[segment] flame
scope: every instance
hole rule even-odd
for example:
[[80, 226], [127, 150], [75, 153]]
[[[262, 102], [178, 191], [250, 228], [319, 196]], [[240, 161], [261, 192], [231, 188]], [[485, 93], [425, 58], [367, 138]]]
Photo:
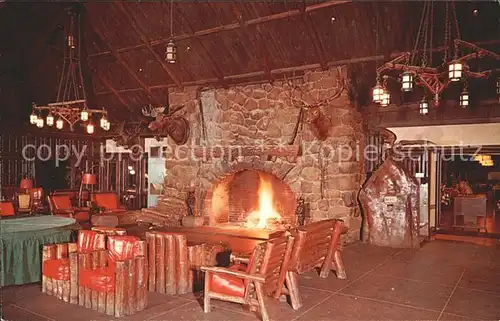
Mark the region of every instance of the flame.
[[269, 220], [280, 220], [281, 218], [278, 212], [274, 209], [273, 202], [273, 192], [272, 185], [270, 181], [266, 180], [259, 175], [260, 180], [259, 183], [259, 206], [258, 210], [251, 212], [248, 217], [245, 225], [248, 227], [261, 228], [267, 228]]

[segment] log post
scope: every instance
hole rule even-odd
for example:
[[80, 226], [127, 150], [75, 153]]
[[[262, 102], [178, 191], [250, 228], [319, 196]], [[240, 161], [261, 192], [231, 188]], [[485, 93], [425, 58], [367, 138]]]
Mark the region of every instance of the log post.
[[[78, 258], [79, 272], [80, 272], [85, 269], [89, 269], [90, 265], [90, 254], [88, 253], [80, 253], [78, 254]], [[85, 288], [80, 285], [78, 287], [78, 302], [79, 306], [85, 306]]]
[[155, 238], [156, 240], [156, 276], [157, 274], [156, 283], [156, 291], [160, 293], [165, 293], [166, 280], [165, 275], [166, 253], [165, 238], [160, 234], [156, 234]]
[[165, 258], [166, 272], [166, 277], [165, 288], [166, 294], [171, 295], [176, 295], [177, 293], [176, 289], [177, 281], [177, 274], [178, 266], [177, 251], [176, 240], [174, 234], [166, 234], [164, 235], [166, 242], [165, 252], [166, 260]]
[[135, 258], [137, 280], [136, 291], [136, 307], [135, 311], [140, 311], [144, 310], [147, 304], [147, 261], [145, 256], [139, 256]]
[[[68, 245], [65, 243], [58, 243], [60, 244], [56, 244], [56, 259], [60, 260], [63, 259], [67, 259], [68, 257]], [[57, 280], [55, 281], [56, 285], [56, 294], [58, 299], [63, 300], [63, 293], [64, 281], [62, 280]]]
[[69, 302], [73, 304], [78, 304], [78, 286], [79, 282], [78, 277], [79, 273], [78, 258], [78, 253], [74, 252], [70, 252], [72, 253], [69, 253], [70, 273], [70, 285]]
[[287, 271], [285, 280], [287, 289], [288, 289], [289, 294], [292, 308], [296, 310], [300, 309], [303, 305], [299, 290], [299, 280], [298, 273], [291, 271]]
[[153, 233], [148, 232], [147, 234], [146, 232], [146, 237], [148, 249], [149, 271], [149, 284], [148, 282], [149, 291], [156, 291], [156, 245], [155, 234]]
[[[101, 267], [100, 264], [100, 258], [102, 250], [98, 251], [96, 251], [92, 252], [92, 257], [91, 255], [92, 263], [92, 270], [95, 270]], [[92, 309], [97, 311], [98, 309], [98, 305], [99, 291], [94, 290], [90, 290], [91, 292], [91, 307]]]
[[[98, 293], [98, 306], [97, 311], [102, 313], [106, 313], [106, 300], [107, 292], [102, 291]], [[99, 266], [100, 268], [104, 268], [107, 266], [108, 252], [106, 251], [99, 251]]]
[[183, 234], [176, 234], [175, 237], [177, 245], [178, 252], [177, 253], [178, 264], [177, 279], [177, 294], [184, 294], [188, 293], [189, 287], [188, 288], [189, 266], [188, 254], [187, 243], [187, 237]]
[[136, 300], [136, 289], [137, 279], [135, 263], [135, 259], [126, 260], [126, 272], [128, 273], [127, 282], [126, 288], [124, 292], [126, 308], [125, 313], [129, 315], [133, 314], [136, 310], [135, 302]]
[[[43, 247], [42, 264], [42, 268], [43, 266], [43, 262], [50, 260], [55, 259], [56, 251], [56, 246], [53, 244], [49, 245], [44, 245]], [[50, 294], [52, 293], [48, 293], [48, 279], [44, 274], [42, 269], [42, 292], [45, 293]]]
[[125, 310], [126, 306], [124, 298], [127, 282], [128, 274], [126, 263], [125, 261], [116, 261], [116, 268], [115, 291], [114, 300], [114, 317], [122, 317], [126, 315]]

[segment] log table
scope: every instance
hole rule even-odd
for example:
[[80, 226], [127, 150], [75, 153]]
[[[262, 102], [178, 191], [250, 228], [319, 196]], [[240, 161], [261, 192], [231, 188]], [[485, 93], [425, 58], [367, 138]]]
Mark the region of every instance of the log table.
[[174, 233], [153, 231], [146, 233], [146, 241], [148, 245], [149, 275], [149, 291], [164, 293], [170, 295], [179, 295], [197, 291], [202, 287], [202, 275], [200, 269], [201, 266], [215, 266], [217, 263], [217, 255], [227, 250], [223, 244], [208, 244], [204, 242], [188, 241], [187, 236], [182, 233]]

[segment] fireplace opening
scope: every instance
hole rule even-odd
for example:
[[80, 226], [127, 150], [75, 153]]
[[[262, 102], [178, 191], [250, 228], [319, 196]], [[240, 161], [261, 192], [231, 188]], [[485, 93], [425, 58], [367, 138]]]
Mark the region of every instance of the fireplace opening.
[[243, 170], [227, 176], [214, 185], [211, 192], [207, 196], [207, 212], [209, 225], [220, 227], [241, 227], [246, 228], [276, 230], [285, 229], [296, 225], [296, 201], [294, 193], [289, 186], [276, 176], [262, 171], [252, 170]]

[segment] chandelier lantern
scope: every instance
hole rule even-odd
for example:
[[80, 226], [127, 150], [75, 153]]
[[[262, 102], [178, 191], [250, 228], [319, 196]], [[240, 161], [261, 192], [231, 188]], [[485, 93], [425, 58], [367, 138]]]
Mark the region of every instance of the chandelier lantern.
[[[57, 94], [56, 101], [45, 106], [38, 106], [33, 102], [30, 118], [30, 123], [42, 128], [45, 121], [41, 114], [47, 112], [46, 123], [49, 126], [53, 126], [56, 118], [55, 124], [57, 129], [63, 129], [66, 123], [71, 131], [74, 131], [75, 125], [81, 121], [88, 124], [82, 124], [86, 131], [90, 134], [94, 132], [94, 127], [92, 120], [92, 115], [108, 115], [104, 109], [92, 109], [88, 108], [81, 64], [81, 20], [78, 14], [69, 9], [69, 25], [66, 29], [63, 66]], [[100, 127], [105, 127], [109, 129], [109, 121], [105, 118], [107, 125]], [[38, 112], [41, 116], [36, 116]]]

